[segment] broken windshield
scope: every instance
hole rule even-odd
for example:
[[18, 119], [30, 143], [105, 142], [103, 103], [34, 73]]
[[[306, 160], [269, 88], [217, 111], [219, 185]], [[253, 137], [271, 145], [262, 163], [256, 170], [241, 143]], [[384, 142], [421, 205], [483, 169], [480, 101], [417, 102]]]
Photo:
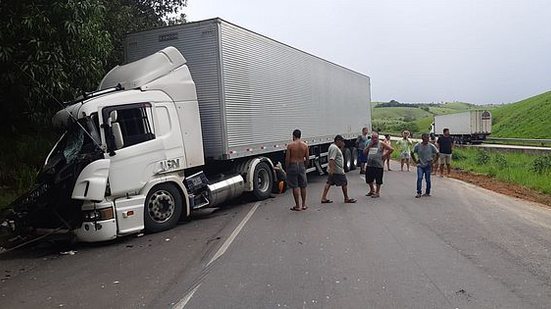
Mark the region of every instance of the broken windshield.
[[72, 124], [64, 134], [55, 147], [48, 159], [47, 164], [51, 163], [54, 160], [64, 159], [68, 163], [72, 163], [81, 155], [91, 154], [97, 150], [101, 142], [99, 134], [97, 119], [97, 114], [92, 115], [92, 116], [80, 119]]

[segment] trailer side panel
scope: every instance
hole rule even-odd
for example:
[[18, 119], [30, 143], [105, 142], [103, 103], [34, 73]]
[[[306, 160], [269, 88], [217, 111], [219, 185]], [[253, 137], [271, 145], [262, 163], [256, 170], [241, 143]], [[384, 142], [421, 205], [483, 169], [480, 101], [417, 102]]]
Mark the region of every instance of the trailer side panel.
[[178, 26], [161, 28], [128, 35], [126, 43], [127, 61], [132, 61], [168, 46], [173, 46], [179, 49], [188, 61], [188, 65], [196, 84], [201, 118], [205, 156], [214, 159], [230, 159], [272, 152], [285, 148], [285, 144], [290, 140], [292, 130], [298, 128], [302, 130], [304, 139], [311, 145], [322, 144], [332, 141], [336, 133], [350, 139], [354, 139], [364, 126], [371, 129], [370, 90], [370, 81], [369, 77], [327, 61], [220, 19], [213, 19]]

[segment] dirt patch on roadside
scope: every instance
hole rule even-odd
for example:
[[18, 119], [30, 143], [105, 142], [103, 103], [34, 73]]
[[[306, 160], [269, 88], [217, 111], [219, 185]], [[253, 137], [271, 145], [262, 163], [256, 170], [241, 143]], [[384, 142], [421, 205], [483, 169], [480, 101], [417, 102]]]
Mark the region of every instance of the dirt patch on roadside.
[[484, 188], [490, 190], [506, 195], [530, 201], [539, 203], [551, 208], [551, 196], [536, 191], [517, 184], [503, 182], [489, 176], [464, 171], [457, 169], [453, 169], [449, 177], [471, 183]]

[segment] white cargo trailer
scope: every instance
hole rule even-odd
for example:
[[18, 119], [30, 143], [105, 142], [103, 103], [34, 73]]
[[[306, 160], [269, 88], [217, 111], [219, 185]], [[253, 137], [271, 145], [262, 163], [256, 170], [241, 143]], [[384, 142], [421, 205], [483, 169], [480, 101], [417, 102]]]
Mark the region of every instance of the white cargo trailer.
[[491, 134], [492, 120], [492, 116], [489, 111], [481, 110], [474, 110], [472, 111], [443, 115], [434, 116], [434, 133], [440, 135], [445, 128], [448, 128], [450, 132], [450, 136], [454, 137], [455, 141], [459, 143], [479, 143], [486, 139], [487, 136]]
[[354, 142], [362, 127], [371, 128], [370, 99], [370, 79], [366, 76], [219, 19], [203, 21], [130, 34], [126, 42], [126, 53], [129, 64], [116, 67], [105, 76], [96, 92], [86, 94], [55, 115], [54, 122], [67, 130], [50, 153], [33, 190], [15, 201], [8, 226], [20, 232], [28, 227], [57, 229], [61, 227], [74, 232], [81, 241], [103, 241], [144, 230], [154, 232], [171, 228], [181, 219], [187, 218], [194, 209], [214, 206], [249, 191], [258, 199], [268, 198], [276, 181], [280, 180], [276, 168], [278, 162], [283, 163], [286, 146], [294, 129], [299, 128], [310, 149], [309, 171], [323, 172], [327, 162], [327, 150], [335, 135], [340, 134], [347, 140], [343, 150], [346, 170], [354, 169], [357, 160]]
[[363, 126], [371, 128], [370, 99], [370, 82], [369, 77], [314, 56], [269, 38], [217, 18], [208, 20], [136, 33], [128, 35], [125, 43], [127, 61], [135, 61], [168, 46], [175, 46], [185, 58], [196, 85], [206, 159], [230, 159], [270, 152], [285, 145], [293, 128], [301, 128], [304, 138], [310, 145], [323, 144], [333, 139], [336, 133], [350, 139], [355, 138]]

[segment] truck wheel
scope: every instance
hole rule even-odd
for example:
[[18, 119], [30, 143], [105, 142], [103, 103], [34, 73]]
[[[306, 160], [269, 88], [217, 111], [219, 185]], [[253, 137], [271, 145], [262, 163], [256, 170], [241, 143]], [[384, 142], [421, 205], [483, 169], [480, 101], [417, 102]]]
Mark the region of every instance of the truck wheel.
[[351, 155], [352, 153], [351, 160], [351, 170], [355, 170], [357, 168], [358, 164], [359, 157], [358, 156], [358, 151], [356, 147], [351, 147]]
[[266, 162], [260, 162], [255, 168], [253, 173], [253, 190], [252, 192], [256, 199], [263, 200], [269, 197], [271, 193], [273, 185], [273, 177], [271, 169]]
[[177, 224], [182, 212], [182, 197], [179, 191], [172, 184], [160, 184], [151, 189], [146, 198], [144, 213], [144, 222], [146, 231], [155, 233], [173, 228]]
[[352, 160], [352, 156], [350, 148], [345, 148], [344, 151], [343, 155], [344, 157], [344, 170], [345, 172], [349, 172], [351, 170]]

